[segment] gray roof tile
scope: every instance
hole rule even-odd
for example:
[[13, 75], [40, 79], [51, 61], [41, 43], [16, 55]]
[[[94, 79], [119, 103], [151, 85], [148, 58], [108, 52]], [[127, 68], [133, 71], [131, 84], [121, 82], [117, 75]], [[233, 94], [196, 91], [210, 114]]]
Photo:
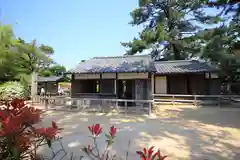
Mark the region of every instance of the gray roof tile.
[[88, 73], [99, 72], [97, 73], [106, 72], [148, 72], [152, 70], [151, 68], [152, 66], [151, 60], [151, 56], [147, 55], [139, 55], [135, 56], [127, 56], [107, 57], [96, 57], [89, 60], [84, 61], [86, 62], [81, 62], [77, 67], [69, 71], [71, 73]]
[[81, 63], [75, 68], [69, 71], [69, 73], [93, 73], [114, 72], [155, 72], [160, 74], [179, 73], [190, 73], [199, 72], [216, 71], [217, 69], [205, 62], [201, 62], [196, 60], [187, 60], [165, 61], [152, 61], [151, 56], [149, 55], [135, 55], [133, 56], [129, 56], [107, 57], [96, 57]]
[[178, 73], [191, 73], [204, 72], [215, 71], [218, 69], [214, 67], [205, 62], [201, 62], [196, 60], [179, 60], [177, 61], [162, 61], [154, 62], [154, 66], [156, 70], [157, 73], [161, 74]]
[[55, 76], [45, 77], [41, 77], [39, 76], [37, 80], [39, 82], [55, 82], [60, 80], [64, 77], [62, 76]]

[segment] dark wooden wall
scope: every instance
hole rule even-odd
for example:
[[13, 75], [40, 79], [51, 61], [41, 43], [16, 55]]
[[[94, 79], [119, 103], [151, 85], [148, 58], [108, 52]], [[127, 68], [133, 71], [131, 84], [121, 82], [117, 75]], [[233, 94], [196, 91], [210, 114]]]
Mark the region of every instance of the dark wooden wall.
[[72, 80], [71, 84], [72, 82], [71, 90], [72, 88], [72, 95], [74, 95], [80, 93], [95, 93], [97, 92], [96, 88], [97, 84], [97, 80]]
[[199, 74], [194, 73], [196, 74], [178, 74], [168, 75], [167, 78], [167, 84], [168, 94], [188, 94], [192, 95], [199, 94], [207, 94], [207, 89], [208, 91], [207, 84], [207, 79], [206, 81], [205, 76], [203, 73]]
[[45, 93], [48, 94], [57, 94], [58, 92], [58, 83], [56, 82], [39, 82], [38, 85], [38, 94], [40, 94], [41, 87], [42, 88], [46, 89], [45, 90]]
[[187, 83], [185, 75], [168, 75], [167, 78], [167, 93], [170, 94], [188, 94], [187, 91]]
[[114, 94], [114, 86], [115, 88], [114, 83], [114, 79], [102, 79], [100, 83], [100, 93], [110, 93]]
[[191, 74], [177, 74], [167, 75], [167, 84], [168, 94], [181, 94], [200, 95], [204, 95], [213, 94], [217, 95], [220, 94], [220, 80], [218, 79], [206, 79], [205, 77], [205, 73], [195, 73]]

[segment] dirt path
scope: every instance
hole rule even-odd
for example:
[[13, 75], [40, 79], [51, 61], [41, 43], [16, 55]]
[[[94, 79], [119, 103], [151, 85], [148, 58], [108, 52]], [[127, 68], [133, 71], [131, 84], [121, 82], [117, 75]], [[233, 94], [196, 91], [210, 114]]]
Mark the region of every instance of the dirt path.
[[[209, 159], [213, 160], [230, 159], [235, 160], [240, 159], [240, 157], [237, 153], [238, 151], [240, 155], [240, 109], [228, 108], [205, 108], [183, 107], [171, 107], [162, 107], [159, 116], [152, 117], [136, 115], [130, 115], [96, 114], [88, 114], [68, 112], [52, 111], [45, 112], [45, 117], [42, 125], [49, 125], [53, 119], [64, 129], [61, 134], [63, 138], [62, 143], [68, 152], [74, 152], [75, 155], [84, 155], [81, 151], [81, 147], [90, 143], [89, 132], [86, 126], [96, 123], [100, 123], [103, 127], [105, 132], [108, 132], [110, 125], [114, 124], [118, 129], [118, 131], [115, 145], [113, 145], [112, 150], [117, 150], [119, 155], [125, 155], [129, 140], [132, 142], [129, 149], [129, 159], [132, 160], [139, 159], [134, 151], [153, 145], [161, 149], [162, 153], [169, 156], [168, 160], [183, 159], [198, 160]], [[42, 148], [39, 152], [46, 154], [50, 154], [49, 150]], [[105, 141], [104, 136], [98, 140], [102, 147]], [[59, 147], [57, 143], [54, 146]]]

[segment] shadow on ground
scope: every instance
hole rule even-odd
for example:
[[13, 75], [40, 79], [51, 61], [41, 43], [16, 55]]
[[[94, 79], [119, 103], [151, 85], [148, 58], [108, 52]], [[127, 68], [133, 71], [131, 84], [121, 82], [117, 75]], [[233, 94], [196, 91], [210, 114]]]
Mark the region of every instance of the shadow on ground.
[[[135, 152], [143, 148], [153, 145], [161, 149], [162, 153], [169, 156], [168, 160], [183, 159], [200, 160], [207, 159], [212, 160], [231, 159], [235, 160], [239, 159], [237, 152], [240, 151], [240, 130], [239, 121], [240, 109], [234, 108], [208, 108], [180, 107], [173, 106], [160, 109], [158, 116], [149, 117], [144, 115], [138, 115], [134, 114], [128, 115], [122, 115], [110, 113], [109, 114], [93, 113], [90, 114], [77, 112], [72, 112], [50, 111], [46, 112], [42, 125], [50, 125], [52, 120], [55, 120], [64, 129], [61, 133], [63, 146], [65, 147], [68, 152], [73, 152], [76, 156], [84, 155], [81, 151], [81, 149], [84, 145], [91, 144], [91, 140], [89, 137], [88, 125], [99, 123], [102, 125], [104, 131], [108, 133], [110, 125], [115, 125], [118, 129], [118, 131], [115, 143], [112, 148], [113, 152], [117, 151], [117, 155], [125, 156], [129, 140], [131, 141], [129, 152], [129, 160], [139, 159]], [[104, 136], [99, 139], [99, 143], [103, 149], [104, 147], [105, 141]], [[46, 148], [41, 148], [39, 152], [45, 154], [50, 153]], [[54, 145], [58, 148], [60, 144]]]

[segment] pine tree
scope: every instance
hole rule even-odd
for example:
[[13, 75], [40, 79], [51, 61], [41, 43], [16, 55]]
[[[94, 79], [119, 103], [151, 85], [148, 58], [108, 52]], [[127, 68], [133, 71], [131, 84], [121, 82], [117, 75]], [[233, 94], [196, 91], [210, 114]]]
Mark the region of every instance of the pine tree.
[[[193, 57], [200, 52], [201, 48], [201, 41], [194, 36], [194, 34], [204, 29], [203, 24], [211, 24], [218, 23], [221, 19], [215, 16], [211, 16], [207, 15], [204, 11], [205, 4], [197, 0], [180, 0], [182, 1], [174, 0], [139, 0], [139, 7], [131, 12], [132, 20], [131, 25], [142, 25], [144, 29], [139, 33], [139, 38], [135, 38], [130, 42], [121, 44], [127, 48], [128, 48], [127, 53], [131, 55], [136, 53], [141, 52], [146, 49], [152, 49], [152, 54], [155, 58], [160, 56], [164, 59], [173, 59], [177, 60], [186, 59]], [[161, 50], [160, 46], [165, 43], [164, 47]]]
[[228, 83], [234, 83], [240, 81], [240, 38], [239, 40], [240, 34], [240, 2], [233, 0], [228, 1], [226, 0], [218, 0], [214, 2], [204, 1], [205, 4], [211, 7], [215, 7], [220, 9], [221, 11], [218, 16], [227, 16], [228, 22], [221, 26], [212, 29], [208, 29], [203, 32], [199, 35], [202, 40], [205, 44], [202, 50], [202, 57], [216, 64], [220, 67], [222, 75], [224, 81]]

